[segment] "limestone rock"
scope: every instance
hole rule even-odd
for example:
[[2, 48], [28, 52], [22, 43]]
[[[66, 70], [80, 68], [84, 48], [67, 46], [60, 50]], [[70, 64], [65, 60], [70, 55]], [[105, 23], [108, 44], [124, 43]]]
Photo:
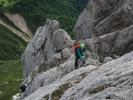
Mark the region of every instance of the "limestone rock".
[[56, 62], [54, 61], [58, 60], [57, 56], [56, 54], [58, 50], [62, 50], [63, 49], [67, 46], [70, 46], [72, 42], [72, 41], [69, 35], [64, 30], [60, 29], [59, 28], [59, 22], [55, 20], [50, 20], [48, 19], [44, 27], [42, 27], [38, 28], [38, 29], [35, 35], [32, 40], [28, 45], [23, 55], [22, 54], [22, 59], [24, 67], [24, 76], [27, 77], [33, 70], [36, 66], [39, 66], [43, 64], [47, 64], [53, 62], [55, 64]]
[[52, 68], [49, 70], [45, 72], [45, 71], [42, 73], [39, 72], [39, 67], [36, 67], [34, 71], [28, 76], [23, 83], [24, 84], [28, 83], [29, 85], [25, 92], [25, 96], [29, 95], [30, 94], [36, 90], [40, 87], [50, 84], [55, 81], [60, 79], [60, 78], [73, 70], [74, 70], [74, 55], [72, 56], [62, 64], [61, 64], [58, 66], [52, 65], [55, 67], [53, 68]]
[[65, 59], [69, 58], [71, 55], [71, 49], [70, 48], [66, 48], [62, 50], [62, 58]]
[[66, 47], [72, 45], [72, 41], [70, 35], [69, 37], [68, 33], [61, 29], [56, 30], [53, 34], [53, 40], [54, 46], [55, 46], [57, 51], [60, 51]]
[[99, 60], [97, 59], [87, 58], [85, 64], [86, 65], [92, 65], [99, 66], [100, 64]]
[[127, 54], [122, 57], [111, 61], [103, 65], [96, 70], [95, 70], [88, 74], [88, 76], [86, 77], [79, 83], [77, 85], [70, 88], [66, 91], [60, 99], [61, 100], [105, 100], [109, 99], [116, 100], [132, 100], [133, 96], [133, 91], [132, 87], [133, 83], [133, 73], [133, 52]]
[[51, 97], [51, 100], [54, 100], [54, 98], [58, 98], [58, 100], [59, 100], [59, 97], [58, 96], [63, 94], [55, 95], [57, 91], [59, 91], [63, 93], [63, 91], [70, 87], [74, 86], [75, 85], [83, 79], [84, 79], [84, 78], [87, 74], [88, 73], [97, 68], [98, 67], [94, 66], [89, 65], [91, 66], [81, 68], [70, 73], [64, 76], [60, 79], [59, 80], [54, 82], [50, 84], [50, 83], [46, 85], [43, 85], [45, 86], [40, 88], [32, 94], [25, 98], [24, 100], [33, 100], [31, 99], [38, 100], [42, 100], [42, 98], [50, 99]]
[[103, 60], [104, 58], [104, 57], [108, 56], [112, 56], [116, 54], [118, 55], [122, 55], [133, 50], [133, 25], [130, 26], [124, 29], [117, 31], [115, 31], [115, 32], [104, 35], [94, 38], [85, 40], [86, 45], [87, 43], [88, 48], [102, 56], [103, 56]]
[[63, 64], [58, 67], [53, 68], [43, 73], [36, 75], [31, 83], [31, 85], [27, 88], [24, 100], [40, 100], [44, 99], [48, 100], [52, 100], [56, 99], [61, 100], [105, 100], [109, 99], [118, 100], [132, 100], [133, 96], [132, 84], [133, 84], [132, 80], [133, 80], [132, 74], [133, 72], [133, 52], [131, 52], [117, 59], [115, 59], [98, 67], [98, 66], [89, 65], [85, 67], [80, 68], [76, 70], [72, 70], [73, 60], [72, 62], [73, 57], [71, 57]]
[[92, 32], [93, 34], [94, 23], [94, 19], [92, 15], [91, 16], [91, 12], [88, 12], [88, 8], [89, 8], [88, 6], [87, 9], [86, 7], [82, 13], [81, 13], [75, 26], [74, 31], [76, 34], [76, 39], [81, 40], [85, 39], [89, 37], [90, 39]]
[[[62, 63], [58, 64], [58, 65], [56, 64], [60, 62], [58, 61], [56, 62], [57, 61], [53, 61], [56, 63], [51, 64], [53, 63], [51, 61], [50, 64], [51, 66], [49, 70], [47, 70], [46, 71], [46, 67], [42, 67], [45, 68], [44, 71], [41, 67], [43, 66], [36, 67], [33, 71], [25, 80], [22, 84], [29, 84], [29, 85], [26, 89], [26, 90], [22, 96], [21, 94], [21, 98], [24, 98], [28, 96], [39, 89], [40, 87], [44, 87], [45, 86], [53, 83], [62, 79], [62, 77], [63, 77], [68, 74], [72, 72], [73, 70], [74, 72], [75, 65], [74, 67], [75, 57], [72, 53], [71, 56], [63, 61], [63, 60], [62, 58]], [[84, 66], [85, 68], [85, 66], [94, 65], [98, 67], [100, 65], [98, 60], [97, 59], [87, 58], [86, 63]], [[57, 54], [57, 59], [59, 55], [59, 60], [60, 58], [59, 54], [58, 56]], [[68, 49], [67, 47], [66, 49]]]
[[133, 13], [133, 1], [131, 0], [89, 0], [87, 5], [83, 12], [81, 13], [75, 26], [74, 30], [77, 34], [77, 39], [84, 39], [89, 38], [106, 34], [119, 30], [120, 30], [129, 26], [133, 24], [133, 19], [132, 21]]
[[111, 58], [113, 57], [105, 57], [103, 63], [106, 63], [114, 59]]

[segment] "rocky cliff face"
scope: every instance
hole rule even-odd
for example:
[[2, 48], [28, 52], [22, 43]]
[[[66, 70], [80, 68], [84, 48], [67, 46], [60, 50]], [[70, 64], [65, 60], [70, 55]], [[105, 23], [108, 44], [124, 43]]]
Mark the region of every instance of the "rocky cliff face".
[[[114, 56], [115, 60], [110, 57], [105, 57], [104, 62], [100, 62], [101, 59], [97, 53], [100, 49], [105, 53], [109, 53], [105, 51], [115, 50], [116, 52], [119, 47], [123, 50], [121, 45], [117, 45], [117, 41], [121, 41], [121, 36], [123, 37], [128, 34], [129, 37], [124, 41], [120, 42], [123, 44], [127, 44], [128, 40], [132, 39], [132, 33], [130, 31], [126, 31], [123, 33], [121, 33], [121, 30], [116, 33], [112, 33], [95, 38], [83, 40], [89, 48], [89, 52], [87, 49], [87, 54], [88, 56], [86, 60], [86, 64], [75, 71], [74, 66], [74, 62], [75, 56], [71, 50], [72, 46], [72, 41], [68, 34], [63, 30], [59, 28], [59, 22], [54, 20], [48, 20], [43, 28], [46, 30], [44, 31], [37, 31], [33, 39], [29, 44], [23, 56], [24, 65], [24, 72], [29, 74], [27, 76], [21, 85], [27, 84], [26, 91], [21, 94], [20, 99], [23, 100], [106, 100], [110, 99], [117, 100], [132, 100], [133, 96], [132, 86], [133, 82], [132, 83], [133, 63], [133, 52], [126, 54], [119, 58]], [[34, 50], [39, 51], [41, 55], [34, 55], [29, 51]], [[44, 61], [44, 57], [43, 50], [47, 50], [46, 54], [48, 55]], [[45, 43], [52, 43], [51, 47], [47, 47], [43, 45]], [[117, 33], [117, 38], [116, 43], [113, 42]], [[30, 46], [35, 48], [33, 49], [29, 49], [29, 45]], [[45, 47], [42, 50], [41, 45]], [[41, 60], [41, 61], [37, 63], [34, 61], [38, 61]], [[128, 47], [124, 49], [130, 50]], [[27, 65], [32, 63], [35, 65]], [[38, 39], [42, 41], [43, 42], [39, 42]], [[46, 36], [52, 36], [49, 38]], [[112, 45], [109, 45], [111, 41]], [[28, 67], [31, 70], [27, 70]], [[127, 30], [131, 28], [130, 26]], [[28, 56], [30, 58], [27, 58], [27, 54]], [[119, 36], [119, 34], [123, 34], [121, 35]], [[37, 48], [41, 49], [34, 49]]]
[[77, 34], [77, 39], [81, 39], [90, 38], [95, 36], [99, 36], [105, 34], [111, 33], [116, 31], [121, 30], [128, 27], [133, 24], [133, 19], [132, 21], [133, 13], [133, 1], [131, 0], [89, 0], [89, 1], [86, 7], [79, 17], [74, 30]]
[[88, 58], [87, 61], [86, 59], [87, 63], [84, 67], [82, 67], [76, 70], [74, 70], [74, 55], [72, 55], [65, 61], [63, 63], [56, 66], [46, 71], [42, 70], [42, 66], [36, 67], [32, 73], [27, 77], [23, 83], [24, 84], [29, 84], [29, 86], [27, 87], [25, 92], [21, 95], [21, 99], [28, 100], [106, 100], [110, 99], [117, 100], [132, 100], [133, 96], [132, 85], [133, 84], [132, 80], [133, 66], [132, 68], [133, 62], [133, 52], [131, 52], [117, 59], [115, 59], [104, 64], [97, 62], [96, 59], [92, 58]]
[[133, 11], [132, 4], [133, 6], [133, 1], [131, 0], [90, 0], [87, 5], [86, 7], [79, 17], [79, 18], [75, 26], [74, 32], [75, 31], [77, 35], [77, 39], [82, 40], [86, 38], [97, 37], [90, 40], [87, 40], [88, 47], [91, 48], [93, 44], [93, 46], [92, 50], [94, 50], [102, 57], [115, 55], [122, 55], [133, 50], [133, 31], [132, 33], [133, 28], [132, 26], [133, 22], [132, 20], [133, 14], [132, 9]]
[[[87, 55], [86, 62], [83, 66], [76, 70], [74, 68], [74, 62], [75, 58], [72, 48], [73, 42], [68, 34], [63, 30], [59, 28], [59, 22], [55, 20], [48, 20], [44, 27], [40, 27], [37, 31], [34, 37], [27, 47], [22, 57], [24, 66], [24, 73], [25, 79], [21, 85], [27, 85], [25, 92], [22, 93], [20, 97], [23, 100], [110, 100], [132, 100], [133, 96], [133, 89], [132, 91], [133, 83], [133, 37], [133, 28], [131, 19], [128, 15], [129, 12], [132, 16], [132, 12], [129, 8], [133, 2], [130, 0], [90, 0], [87, 6], [83, 12], [80, 16], [75, 28], [75, 31], [78, 30], [77, 37], [79, 39], [83, 39], [85, 40], [81, 40], [86, 43], [87, 49]], [[94, 38], [88, 39], [83, 38], [89, 38], [93, 36], [91, 35], [95, 35]], [[117, 18], [121, 18], [121, 20], [117, 20]], [[94, 32], [95, 34], [88, 34]], [[125, 18], [127, 15], [129, 18]]]
[[[28, 45], [22, 57], [24, 68], [24, 75], [25, 79], [21, 85], [23, 85], [27, 84], [29, 86], [25, 89], [27, 90], [22, 94], [21, 98], [23, 99], [26, 98], [41, 87], [45, 86], [46, 85], [53, 84], [53, 82], [60, 81], [62, 77], [74, 71], [74, 61], [75, 57], [73, 51], [72, 53], [72, 48], [73, 42], [68, 34], [64, 30], [60, 29], [59, 28], [59, 22], [55, 20], [47, 20], [47, 21], [44, 27], [40, 27], [37, 31], [31, 42]], [[98, 55], [94, 53], [92, 53], [88, 51], [87, 53], [89, 56], [89, 57], [86, 63], [86, 66], [91, 64], [92, 66], [93, 64], [92, 68], [86, 67], [89, 69], [83, 68], [75, 73], [78, 73], [72, 77], [76, 78], [76, 76], [85, 77], [90, 70], [97, 68], [100, 64]], [[65, 81], [69, 80], [70, 79], [65, 79]], [[93, 57], [95, 54], [95, 58]], [[78, 81], [77, 79], [74, 81]]]
[[127, 54], [122, 57], [118, 59], [116, 59], [105, 64], [99, 67], [95, 70], [90, 72], [86, 77], [74, 86], [73, 86], [64, 92], [65, 93], [61, 96], [60, 100], [110, 100], [108, 99], [115, 100], [132, 100], [133, 96], [132, 84], [133, 84], [132, 80], [133, 64], [133, 52]]
[[63, 58], [59, 57], [61, 56], [61, 54], [57, 55], [55, 55], [57, 52], [64, 51], [63, 48], [64, 50], [67, 46], [71, 46], [72, 42], [71, 38], [64, 30], [60, 29], [59, 24], [59, 22], [55, 20], [47, 20], [46, 25], [42, 27], [39, 27], [35, 35], [32, 40], [28, 45], [23, 55], [22, 56], [23, 63], [24, 67], [24, 76], [27, 77], [33, 70], [36, 66], [40, 66], [42, 64], [49, 66], [51, 66], [58, 63], [55, 62], [57, 61]]
[[133, 96], [132, 85], [132, 78], [133, 66], [132, 68], [133, 62], [133, 53], [131, 53], [126, 55], [116, 60], [114, 60], [103, 65], [97, 68], [96, 66], [89, 66], [81, 68], [70, 73], [64, 76], [58, 80], [43, 86], [44, 87], [41, 87], [35, 92], [26, 98], [24, 99], [27, 100], [42, 100], [42, 98], [48, 100], [72, 100], [106, 100], [110, 99], [117, 100], [132, 100]]
[[122, 55], [129, 52], [133, 50], [133, 27], [132, 25], [124, 29], [116, 31], [116, 32], [111, 33], [104, 35], [94, 38], [90, 39], [86, 39], [85, 41], [88, 46], [88, 48], [89, 48], [93, 51], [97, 52], [99, 55], [102, 61], [104, 58], [104, 57], [108, 56], [112, 56], [113, 57], [115, 55]]

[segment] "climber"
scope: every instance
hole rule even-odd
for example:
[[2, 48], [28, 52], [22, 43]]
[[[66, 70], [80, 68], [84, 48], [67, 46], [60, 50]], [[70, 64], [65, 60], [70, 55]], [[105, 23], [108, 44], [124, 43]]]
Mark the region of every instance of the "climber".
[[86, 58], [85, 49], [85, 45], [82, 41], [81, 43], [79, 42], [75, 42], [74, 45], [75, 57], [76, 57], [75, 60], [75, 69], [78, 69], [79, 65], [80, 67], [80, 63], [81, 61], [84, 65], [85, 63], [85, 56]]

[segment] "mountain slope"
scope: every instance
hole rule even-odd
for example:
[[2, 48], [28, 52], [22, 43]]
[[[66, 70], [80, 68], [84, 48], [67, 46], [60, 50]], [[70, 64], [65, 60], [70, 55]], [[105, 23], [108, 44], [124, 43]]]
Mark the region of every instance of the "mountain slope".
[[[0, 90], [0, 99], [3, 100], [11, 100], [11, 95], [14, 95], [18, 90], [20, 82], [16, 81], [18, 79], [16, 78], [21, 79], [22, 78], [21, 67], [22, 66], [20, 60], [15, 59], [19, 59], [27, 44], [24, 40], [20, 35], [19, 33], [23, 33], [25, 34], [21, 29], [21, 24], [17, 25], [23, 21], [19, 21], [17, 17], [15, 21], [14, 22], [15, 16], [13, 15], [18, 15], [23, 16], [26, 21], [26, 22], [31, 29], [33, 34], [39, 26], [44, 25], [46, 18], [56, 19], [60, 20], [61, 24], [62, 27], [70, 33], [72, 37], [74, 37], [72, 31], [78, 15], [81, 10], [79, 7], [77, 11], [77, 9], [73, 2], [72, 1], [74, 0], [3, 0], [1, 1], [0, 2], [0, 19], [5, 22], [0, 24], [0, 61], [0, 71], [1, 75], [0, 80]], [[10, 16], [2, 16], [6, 13], [6, 14], [10, 14]], [[31, 34], [26, 33], [27, 35], [31, 37]], [[9, 82], [9, 84], [3, 84], [6, 83]], [[16, 22], [20, 22], [16, 24], [15, 25]], [[17, 76], [17, 78], [15, 77], [13, 76]]]
[[0, 100], [11, 100], [11, 96], [18, 92], [19, 92], [19, 84], [21, 83], [22, 79], [22, 68], [21, 61], [19, 60], [11, 60], [9, 61], [0, 61], [0, 74], [1, 72], [0, 79], [0, 93], [1, 91], [0, 96]]
[[26, 44], [23, 40], [8, 29], [2, 25], [0, 23], [0, 60], [6, 60], [20, 58], [21, 55], [26, 45]]
[[[0, 23], [3, 24], [4, 26], [0, 27], [2, 32], [1, 32], [2, 35], [4, 33], [5, 34], [6, 33], [8, 35], [8, 34], [11, 34], [14, 33], [14, 34], [17, 34], [18, 36], [12, 35], [16, 37], [20, 36], [22, 39], [24, 39], [24, 40], [29, 41], [30, 39], [29, 39], [31, 36], [29, 37], [25, 35], [25, 33], [22, 32], [21, 30], [16, 26], [17, 24], [15, 25], [13, 22], [10, 21], [11, 18], [9, 18], [2, 13], [5, 13], [6, 12], [10, 14], [11, 13], [18, 13], [23, 16], [26, 21], [28, 25], [28, 27], [30, 27], [31, 30], [32, 30], [33, 33], [36, 31], [37, 28], [42, 25], [44, 25], [45, 21], [47, 18], [50, 18], [50, 19], [56, 19], [60, 21], [61, 24], [60, 24], [62, 28], [64, 28], [65, 30], [67, 30], [73, 39], [74, 38], [74, 34], [73, 34], [73, 28], [77, 18], [77, 19], [78, 15], [80, 13], [81, 9], [83, 9], [83, 6], [87, 5], [85, 3], [86, 3], [86, 0], [81, 1], [81, 0], [77, 0], [76, 2], [75, 0], [46, 0], [45, 2], [44, 0], [29, 0], [27, 1], [27, 0], [12, 0], [11, 2], [10, 0], [4, 0], [4, 2], [0, 2], [1, 5], [1, 7], [0, 7], [0, 14], [2, 15], [0, 17], [2, 21], [3, 22], [3, 19], [5, 23]], [[5, 53], [4, 54], [1, 54], [1, 56], [4, 56], [2, 58], [5, 57], [4, 61], [6, 58], [8, 58], [8, 59], [12, 57], [12, 56], [10, 56], [10, 51], [12, 51], [12, 49], [17, 49], [13, 47], [13, 48], [10, 48], [11, 46], [8, 47], [8, 49], [6, 47], [7, 51], [5, 51], [6, 52], [6, 55], [9, 55], [9, 58], [5, 56]], [[1, 49], [1, 51], [4, 51], [3, 48], [4, 48], [9, 45], [8, 44], [10, 45], [10, 43], [7, 43], [6, 46], [0, 48]], [[14, 56], [17, 55], [17, 52], [16, 52], [17, 50], [13, 52], [12, 55], [14, 55]], [[20, 44], [23, 44], [23, 43], [19, 37], [20, 41], [19, 42], [20, 42]], [[13, 40], [16, 40], [16, 39], [18, 40], [17, 38], [14, 38]], [[3, 42], [5, 40], [5, 38], [4, 39], [2, 39]], [[8, 38], [6, 40], [9, 41]], [[9, 51], [9, 54], [8, 53], [7, 51]], [[19, 47], [19, 45], [16, 46]], [[79, 5], [81, 5], [80, 7]], [[3, 28], [5, 29], [3, 30]], [[2, 36], [1, 38], [3, 38]], [[17, 22], [17, 19], [16, 19]], [[15, 29], [15, 32], [14, 29]], [[3, 45], [3, 44], [0, 44]]]
[[[121, 57], [114, 54], [111, 58], [107, 51], [113, 50], [115, 53], [120, 48], [126, 45], [131, 44], [127, 41], [133, 40], [133, 36], [132, 32], [133, 26], [122, 30], [120, 30], [116, 33], [112, 33], [101, 36], [95, 38], [83, 40], [86, 45], [86, 60], [85, 58], [86, 64], [80, 65], [78, 69], [75, 69], [74, 63], [75, 59], [74, 53], [72, 51], [73, 44], [72, 40], [68, 38], [67, 32], [61, 31], [58, 21], [54, 20], [48, 20], [44, 26], [39, 28], [34, 37], [27, 47], [22, 58], [24, 66], [24, 76], [25, 78], [21, 85], [26, 87], [23, 93], [21, 93], [21, 100], [106, 100], [110, 99], [117, 100], [132, 100], [133, 96], [133, 92], [132, 87], [133, 83], [132, 78], [133, 80], [133, 54], [132, 49], [127, 48], [130, 53], [123, 52], [124, 48], [120, 50], [125, 54]], [[99, 51], [105, 52], [104, 54], [99, 54], [98, 50]], [[126, 41], [121, 41], [123, 36]], [[101, 56], [102, 55], [104, 60], [101, 62]], [[115, 42], [115, 45], [111, 45]], [[108, 54], [105, 56], [106, 52]], [[117, 39], [116, 37], [117, 34]]]
[[[73, 36], [72, 33], [74, 24], [75, 24], [77, 18], [80, 11], [77, 9], [75, 5], [80, 4], [80, 2], [78, 3], [76, 1], [76, 3], [70, 0], [39, 0], [20, 0], [17, 2], [12, 6], [10, 5], [6, 7], [6, 8], [12, 12], [19, 13], [25, 18], [27, 22], [29, 27], [31, 28], [34, 33], [35, 31], [39, 26], [44, 25], [46, 18], [55, 19], [60, 21], [62, 28], [63, 28], [69, 32], [70, 32], [71, 36]], [[84, 5], [85, 7], [85, 3], [83, 3], [81, 7], [81, 9]], [[79, 5], [78, 8], [80, 8]]]
[[[11, 18], [7, 18], [3, 13], [7, 12], [8, 13], [18, 13], [23, 16], [26, 21], [28, 25], [31, 29], [33, 33], [34, 33], [39, 26], [44, 25], [45, 21], [47, 18], [59, 20], [61, 24], [60, 24], [64, 29], [68, 31], [70, 35], [74, 38], [73, 29], [73, 27], [75, 23], [79, 13], [85, 4], [86, 0], [83, 0], [81, 5], [81, 0], [77, 0], [75, 3], [75, 0], [45, 0], [47, 1], [41, 0], [14, 0], [12, 1], [8, 0], [4, 0], [3, 5], [1, 2], [0, 13], [0, 19], [5, 22], [2, 26], [1, 24], [0, 30], [1, 28], [1, 35], [8, 34], [6, 35], [11, 34], [9, 35], [13, 34], [11, 33], [18, 34], [18, 36], [12, 35], [16, 37], [13, 40], [13, 41], [18, 40], [17, 37], [19, 36], [23, 39], [27, 41], [31, 40], [26, 37], [26, 36], [14, 23], [9, 20]], [[13, 58], [12, 57], [10, 52], [11, 52], [12, 51], [12, 55], [16, 56], [17, 54], [16, 50], [17, 51], [15, 47], [19, 47], [19, 45], [14, 44], [15, 46], [10, 46], [10, 43], [8, 43], [7, 44], [0, 48], [3, 53], [0, 56], [1, 61], [4, 57], [4, 60]], [[5, 36], [5, 39], [3, 35], [1, 42], [2, 41], [4, 42], [6, 38], [7, 42], [11, 40], [8, 40], [8, 36], [7, 38]], [[20, 44], [24, 44], [23, 43], [19, 37], [19, 42]], [[3, 48], [6, 48], [7, 51], [4, 51]], [[14, 52], [12, 50], [15, 49]], [[0, 45], [4, 45], [2, 44], [0, 44]], [[21, 50], [22, 52], [23, 50], [23, 49]], [[14, 30], [15, 28], [15, 32]], [[7, 45], [9, 44], [9, 46]], [[24, 48], [24, 46], [22, 47]], [[8, 50], [9, 52], [7, 52]], [[19, 53], [18, 55], [20, 55]], [[80, 5], [82, 6], [79, 6]]]
[[6, 23], [2, 20], [0, 18], [0, 24], [7, 28], [8, 29], [21, 38], [26, 42], [29, 42], [30, 41], [30, 37], [26, 34], [22, 32], [17, 30], [13, 27], [7, 23]]
[[[27, 33], [21, 30], [21, 28], [20, 28], [11, 21], [13, 18], [10, 20], [9, 19], [5, 14], [4, 16], [4, 11], [1, 7], [0, 9], [0, 37], [1, 35], [0, 39], [1, 37], [0, 44], [0, 60], [9, 60], [16, 59], [20, 58], [21, 55], [24, 50], [25, 47], [27, 43], [25, 42], [29, 42], [31, 38], [31, 33]], [[19, 20], [18, 22], [16, 18], [16, 20], [19, 24]], [[10, 15], [9, 13], [8, 15]], [[14, 18], [15, 20], [15, 17]]]
[[[41, 99], [48, 100], [110, 100], [108, 99], [115, 100], [132, 100], [133, 96], [133, 88], [132, 90], [133, 82], [133, 36], [133, 27], [131, 17], [132, 19], [132, 12], [133, 6], [132, 8], [133, 0], [90, 0], [90, 1], [83, 12], [80, 16], [76, 28], [79, 33], [77, 35], [78, 39], [82, 39], [82, 42], [86, 43], [86, 63], [83, 65], [79, 65], [79, 69], [75, 69], [74, 63], [75, 57], [72, 51], [73, 47], [72, 49], [73, 44], [65, 46], [65, 48], [60, 45], [61, 43], [67, 44], [67, 39], [63, 37], [60, 39], [61, 34], [65, 33], [58, 30], [59, 26], [58, 22], [54, 20], [47, 22], [44, 26], [39, 28], [33, 39], [28, 46], [24, 54], [23, 58], [25, 78], [21, 85], [21, 86], [25, 86], [25, 91], [19, 95], [22, 100], [43, 100]], [[83, 40], [85, 38], [90, 38], [90, 33], [94, 32], [96, 37], [89, 39]], [[57, 52], [57, 45], [62, 48]], [[56, 42], [52, 41], [54, 37]], [[57, 34], [58, 38], [55, 38]], [[89, 35], [84, 37], [83, 35]], [[81, 33], [84, 32], [84, 34]]]

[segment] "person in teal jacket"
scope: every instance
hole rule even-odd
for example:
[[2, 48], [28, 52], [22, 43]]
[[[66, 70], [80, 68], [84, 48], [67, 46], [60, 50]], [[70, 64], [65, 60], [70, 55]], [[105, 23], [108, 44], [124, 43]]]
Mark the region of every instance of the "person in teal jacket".
[[84, 64], [85, 63], [85, 59], [86, 55], [85, 50], [86, 52], [85, 45], [84, 43], [80, 43], [80, 46], [77, 46], [75, 49], [75, 58], [76, 56], [75, 61], [75, 69], [78, 69], [79, 65], [78, 63], [80, 59], [83, 63]]

